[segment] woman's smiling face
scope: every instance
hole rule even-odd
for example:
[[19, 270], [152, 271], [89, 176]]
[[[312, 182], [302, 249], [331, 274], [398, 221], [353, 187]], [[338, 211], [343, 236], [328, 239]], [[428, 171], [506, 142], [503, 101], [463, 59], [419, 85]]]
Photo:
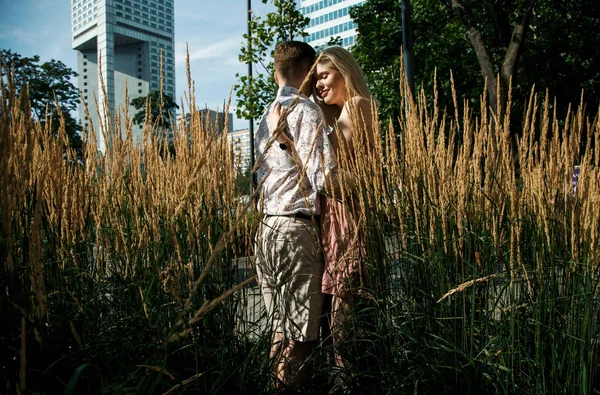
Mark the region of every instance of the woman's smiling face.
[[336, 105], [342, 108], [346, 100], [346, 92], [345, 81], [341, 73], [329, 62], [325, 62], [323, 63], [318, 63], [315, 70], [316, 84], [316, 89], [319, 96], [327, 105]]

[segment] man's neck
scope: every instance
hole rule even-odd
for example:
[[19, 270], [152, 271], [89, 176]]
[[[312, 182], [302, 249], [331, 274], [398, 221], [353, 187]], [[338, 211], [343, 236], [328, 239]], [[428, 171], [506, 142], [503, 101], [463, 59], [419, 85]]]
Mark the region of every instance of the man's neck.
[[279, 81], [278, 82], [279, 88], [281, 88], [285, 86], [292, 87], [297, 89], [300, 90], [303, 80], [293, 79], [285, 79], [280, 77]]
[[299, 90], [300, 86], [299, 86], [296, 84], [283, 82], [279, 84], [279, 89], [283, 88], [284, 87], [292, 87]]

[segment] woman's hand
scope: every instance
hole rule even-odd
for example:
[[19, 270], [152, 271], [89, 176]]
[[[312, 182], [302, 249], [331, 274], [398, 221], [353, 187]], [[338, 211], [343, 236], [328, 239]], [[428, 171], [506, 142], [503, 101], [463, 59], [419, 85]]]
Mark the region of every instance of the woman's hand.
[[267, 118], [267, 123], [269, 131], [274, 132], [276, 129], [278, 125], [279, 121], [281, 117], [281, 106], [278, 102], [277, 104], [274, 104]]
[[282, 130], [276, 131], [282, 116], [282, 108], [280, 103], [274, 105], [267, 118], [268, 129], [272, 132], [277, 142], [281, 145], [288, 147], [292, 147], [294, 144], [293, 140], [290, 135], [287, 127], [287, 123], [284, 119], [284, 125]]

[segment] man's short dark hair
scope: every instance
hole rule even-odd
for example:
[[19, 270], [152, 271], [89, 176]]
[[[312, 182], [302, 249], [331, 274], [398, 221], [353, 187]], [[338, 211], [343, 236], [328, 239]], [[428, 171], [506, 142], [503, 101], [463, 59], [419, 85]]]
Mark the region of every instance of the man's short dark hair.
[[316, 51], [308, 43], [297, 41], [283, 41], [276, 46], [274, 57], [275, 69], [283, 78], [296, 78], [301, 77], [311, 69], [316, 57]]

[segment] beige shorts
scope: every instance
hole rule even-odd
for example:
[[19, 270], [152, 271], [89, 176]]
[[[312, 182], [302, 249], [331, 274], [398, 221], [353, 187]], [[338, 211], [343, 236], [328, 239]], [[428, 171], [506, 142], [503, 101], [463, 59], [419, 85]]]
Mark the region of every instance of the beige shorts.
[[266, 216], [257, 235], [256, 263], [260, 284], [268, 315], [274, 331], [282, 332], [286, 339], [304, 342], [318, 339], [320, 319], [322, 313], [323, 297], [321, 286], [323, 271], [323, 258], [319, 242], [318, 229], [312, 220], [281, 216]]

